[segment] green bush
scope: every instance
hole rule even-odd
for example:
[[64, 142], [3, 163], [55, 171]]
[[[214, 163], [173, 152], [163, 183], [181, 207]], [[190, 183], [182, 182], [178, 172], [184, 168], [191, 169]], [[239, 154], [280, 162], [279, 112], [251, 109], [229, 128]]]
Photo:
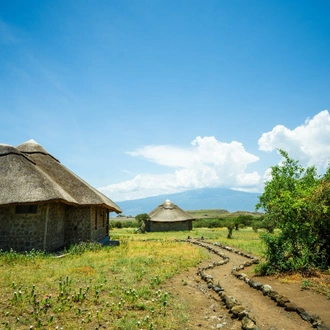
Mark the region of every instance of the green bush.
[[115, 221], [113, 224], [113, 227], [118, 228], [122, 228], [123, 226], [123, 222], [119, 221]]
[[198, 219], [194, 221], [193, 222], [193, 227], [196, 228], [219, 228], [223, 227], [221, 219], [217, 218], [208, 218], [204, 219]]
[[124, 221], [122, 224], [122, 228], [137, 228], [138, 226], [138, 222], [135, 220], [131, 221], [131, 220], [127, 221]]
[[[267, 262], [260, 268], [263, 273], [296, 271], [309, 272], [316, 268], [327, 268], [330, 264], [330, 229], [329, 225], [330, 217], [330, 167], [322, 178], [317, 174], [315, 167], [302, 168], [297, 161], [291, 159], [285, 151], [278, 150], [283, 159], [282, 164], [272, 167], [272, 179], [266, 183], [264, 192], [259, 198], [259, 202], [256, 206], [257, 209], [262, 208], [266, 213], [260, 225], [267, 229], [268, 233], [261, 236], [266, 245], [265, 257]], [[275, 228], [279, 229], [279, 234], [272, 234]]]

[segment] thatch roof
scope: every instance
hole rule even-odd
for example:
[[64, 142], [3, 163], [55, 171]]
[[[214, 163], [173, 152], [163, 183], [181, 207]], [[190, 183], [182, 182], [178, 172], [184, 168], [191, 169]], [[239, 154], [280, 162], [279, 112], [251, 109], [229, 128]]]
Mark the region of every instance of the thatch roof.
[[151, 220], [151, 221], [158, 222], [174, 222], [190, 220], [194, 220], [194, 218], [186, 212], [176, 205], [169, 200], [167, 200], [162, 204], [160, 205], [148, 214]]
[[5, 144], [0, 144], [0, 204], [4, 205], [22, 203], [36, 203], [52, 201], [60, 201], [64, 203], [78, 205], [88, 205], [103, 206], [114, 212], [120, 213], [121, 209], [114, 202], [69, 170], [37, 143], [33, 140], [29, 140], [16, 148]]

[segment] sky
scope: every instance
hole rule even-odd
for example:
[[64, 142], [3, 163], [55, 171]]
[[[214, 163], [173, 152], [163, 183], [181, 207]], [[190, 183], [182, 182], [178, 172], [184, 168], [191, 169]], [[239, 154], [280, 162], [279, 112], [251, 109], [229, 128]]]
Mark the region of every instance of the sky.
[[281, 161], [276, 149], [281, 148], [304, 166], [315, 165], [320, 173], [324, 172], [330, 159], [330, 2], [318, 0], [283, 0], [275, 1], [253, 0], [96, 0], [0, 0], [0, 143], [16, 146], [32, 138], [65, 166], [115, 201], [121, 201], [208, 187], [221, 187], [261, 193], [270, 168]]

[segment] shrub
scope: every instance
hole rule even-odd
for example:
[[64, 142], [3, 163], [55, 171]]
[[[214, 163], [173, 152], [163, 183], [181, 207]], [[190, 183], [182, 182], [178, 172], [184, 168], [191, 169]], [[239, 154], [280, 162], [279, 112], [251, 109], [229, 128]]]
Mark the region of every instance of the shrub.
[[123, 222], [119, 221], [115, 221], [113, 224], [113, 227], [118, 228], [122, 228], [123, 226]]
[[[259, 202], [256, 206], [257, 210], [262, 207], [266, 212], [261, 225], [270, 232], [261, 236], [266, 244], [266, 262], [262, 270], [269, 272], [297, 271], [308, 272], [316, 267], [325, 268], [330, 265], [330, 230], [329, 226], [330, 214], [330, 167], [322, 178], [317, 175], [315, 167], [302, 168], [297, 161], [291, 159], [285, 151], [278, 150], [283, 159], [282, 164], [272, 167], [272, 179], [266, 183], [264, 192], [259, 198]], [[271, 234], [276, 226], [280, 229], [278, 234]]]
[[218, 218], [208, 218], [206, 219], [198, 219], [193, 222], [193, 227], [196, 228], [221, 228], [222, 226], [221, 220]]

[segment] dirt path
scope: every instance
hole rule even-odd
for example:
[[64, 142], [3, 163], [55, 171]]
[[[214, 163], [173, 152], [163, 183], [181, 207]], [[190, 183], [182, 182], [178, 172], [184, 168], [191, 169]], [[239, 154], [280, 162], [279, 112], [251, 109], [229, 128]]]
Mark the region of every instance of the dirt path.
[[[176, 276], [166, 285], [165, 289], [173, 295], [182, 304], [186, 305], [189, 321], [187, 329], [228, 329], [232, 330], [245, 329], [276, 330], [303, 330], [312, 329], [311, 321], [304, 321], [297, 312], [290, 312], [279, 306], [268, 296], [263, 295], [263, 292], [252, 287], [232, 274], [232, 269], [246, 263], [249, 258], [210, 243], [191, 240], [192, 243], [202, 244], [202, 248], [213, 249], [209, 260], [200, 265], [203, 274], [212, 277], [213, 287], [199, 275], [197, 269], [192, 269]], [[257, 277], [252, 274], [252, 267], [246, 267], [238, 271], [247, 275], [247, 278], [260, 284], [267, 284], [280, 294], [287, 297], [289, 301], [306, 310], [307, 315], [317, 314], [325, 324], [330, 324], [330, 301], [324, 296], [308, 291], [302, 291], [298, 284], [284, 284], [274, 279], [267, 277]], [[237, 318], [233, 319], [221, 296], [214, 291], [214, 287], [220, 287], [224, 292], [223, 296], [230, 296], [235, 298], [244, 311], [253, 322], [247, 325]], [[224, 260], [223, 257], [229, 258], [228, 262], [222, 265], [214, 265]], [[317, 330], [330, 329], [324, 325], [318, 325]], [[255, 322], [255, 328], [252, 327]]]

